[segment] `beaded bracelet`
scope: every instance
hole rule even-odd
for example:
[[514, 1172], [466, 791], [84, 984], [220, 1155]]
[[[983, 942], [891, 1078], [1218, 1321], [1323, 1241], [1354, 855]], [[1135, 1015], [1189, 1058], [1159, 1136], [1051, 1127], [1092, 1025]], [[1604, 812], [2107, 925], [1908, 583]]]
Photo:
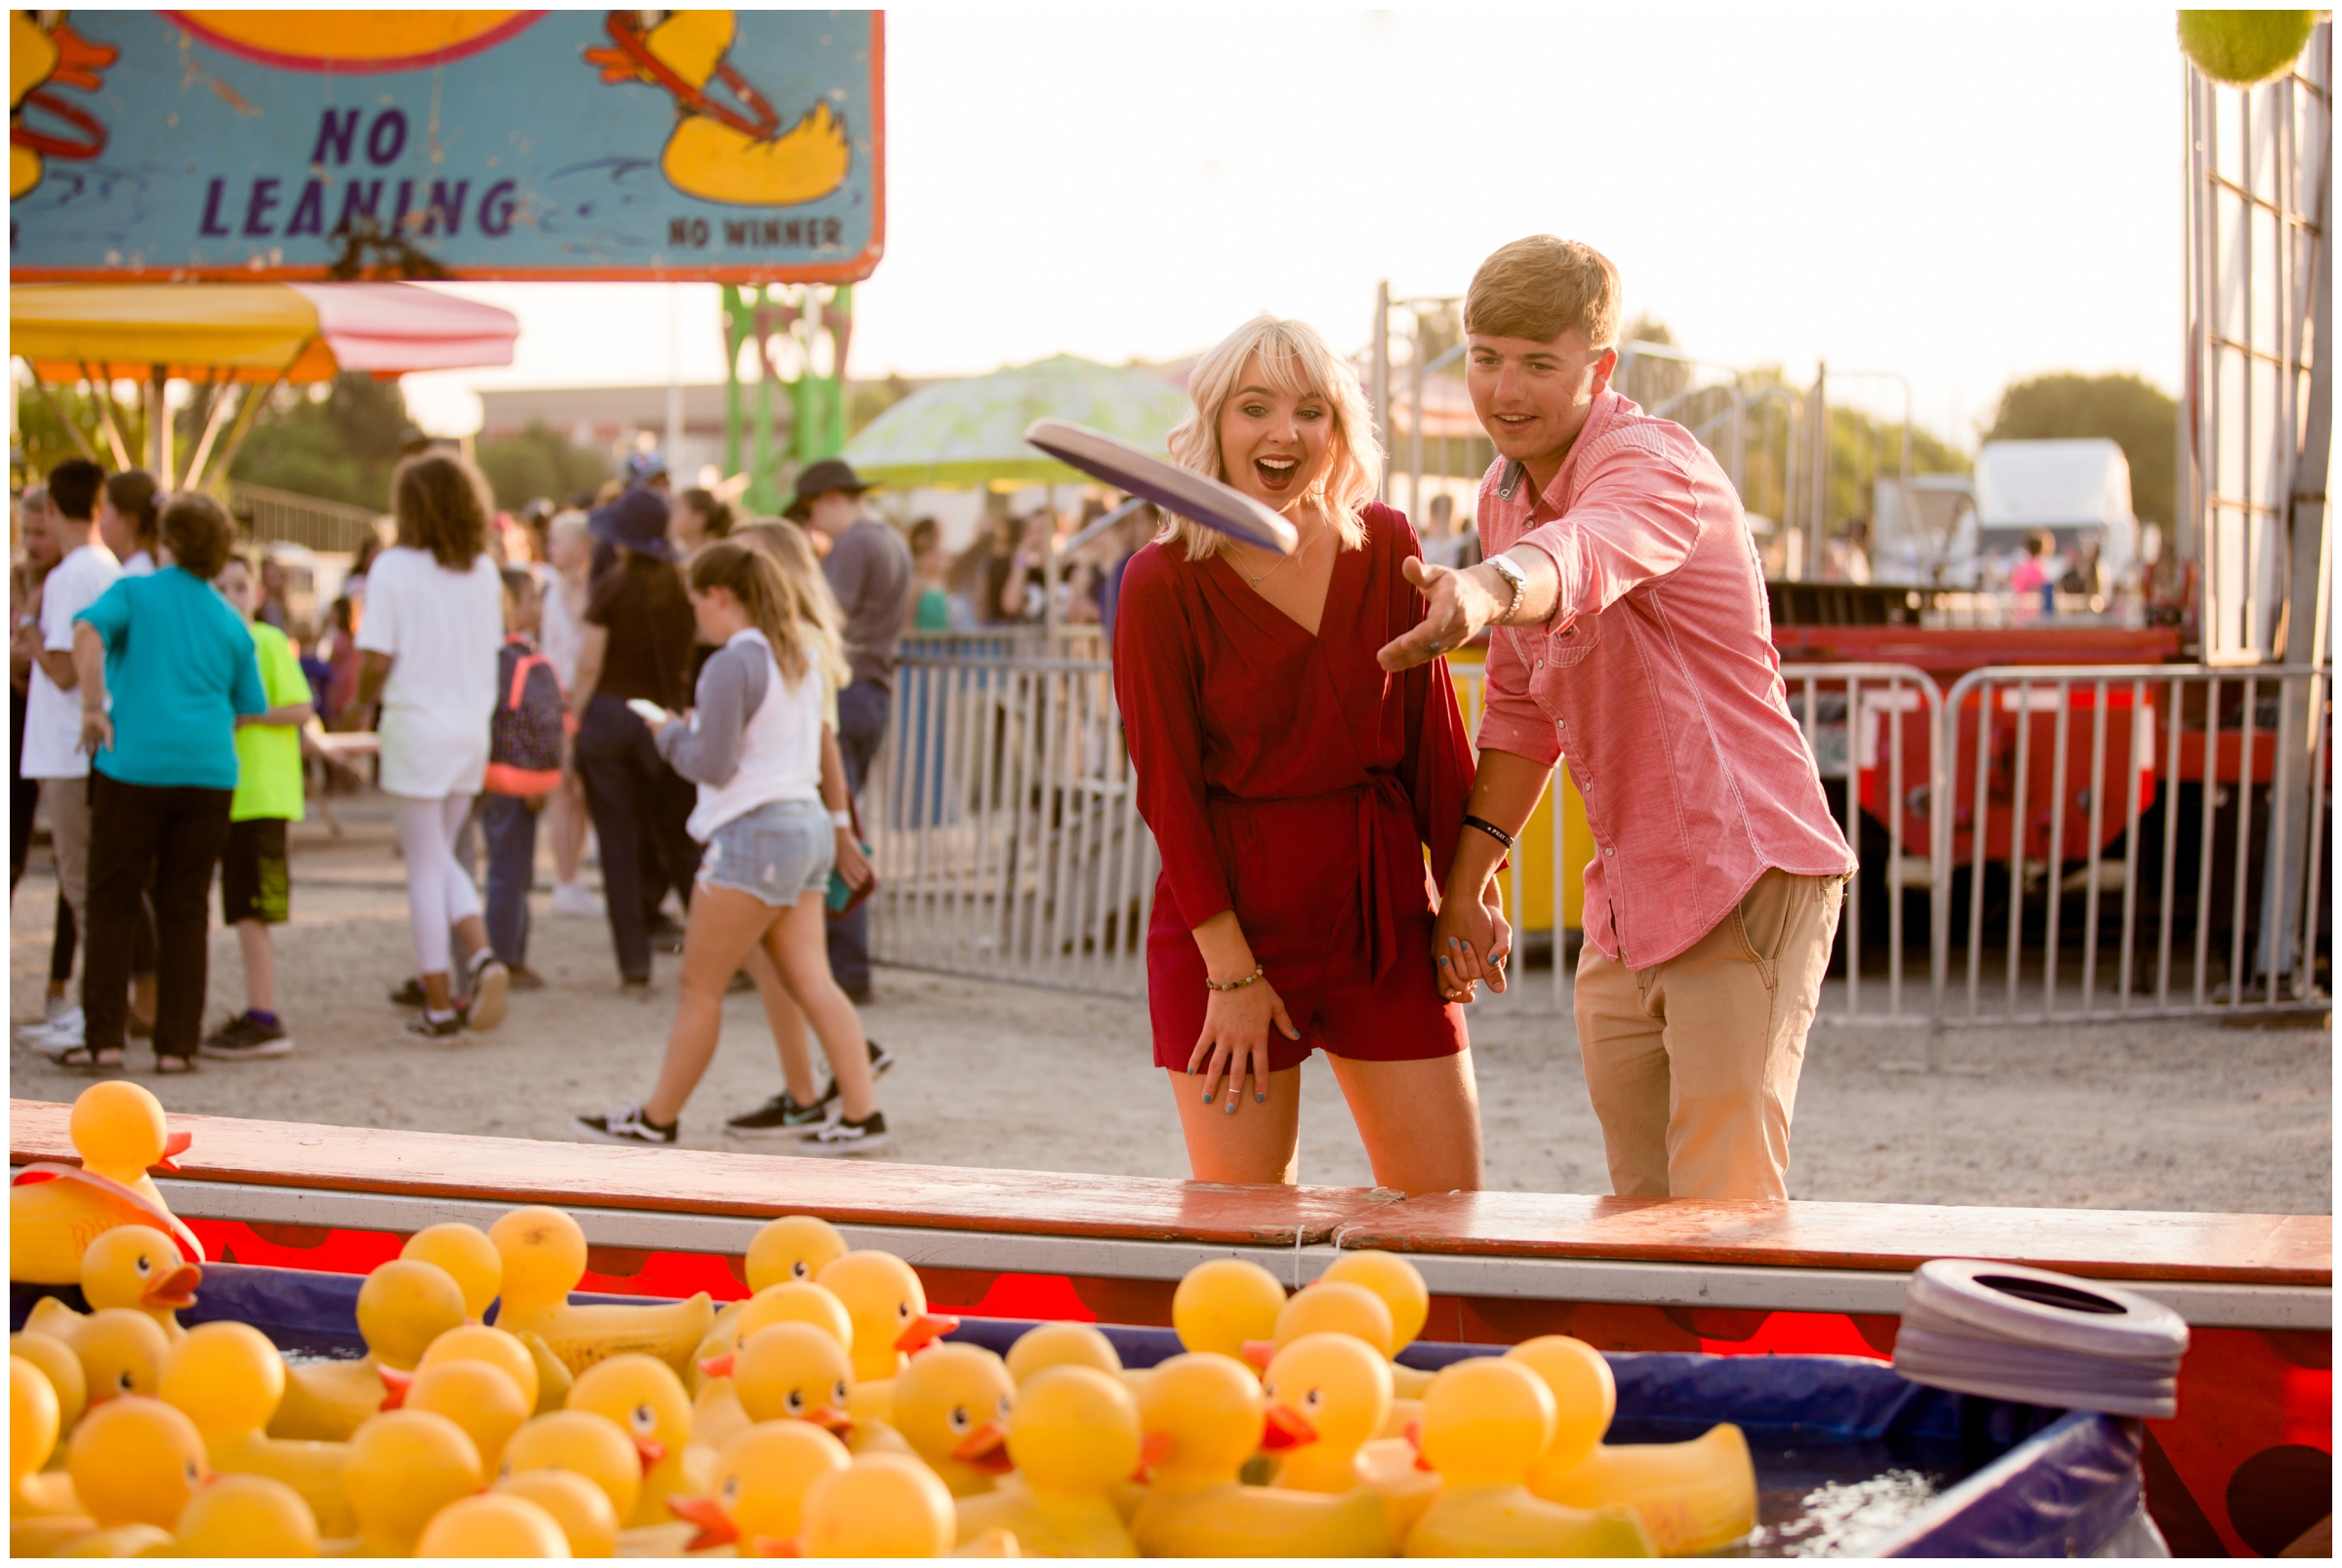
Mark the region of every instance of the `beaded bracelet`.
[[1206, 984], [1208, 989], [1218, 992], [1234, 991], [1249, 985], [1265, 977], [1265, 965], [1257, 965], [1253, 972], [1239, 979], [1227, 983], [1213, 982], [1207, 975]]

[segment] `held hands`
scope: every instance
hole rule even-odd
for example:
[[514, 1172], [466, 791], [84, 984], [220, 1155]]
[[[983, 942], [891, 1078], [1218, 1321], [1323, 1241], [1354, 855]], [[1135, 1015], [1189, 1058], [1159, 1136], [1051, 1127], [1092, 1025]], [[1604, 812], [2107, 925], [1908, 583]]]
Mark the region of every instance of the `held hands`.
[[1511, 957], [1513, 932], [1503, 913], [1502, 899], [1493, 877], [1483, 884], [1477, 899], [1451, 898], [1444, 901], [1434, 922], [1433, 946], [1436, 975], [1443, 999], [1464, 1004], [1474, 999], [1476, 983], [1484, 980], [1497, 994], [1507, 990], [1505, 967]]
[[1222, 1074], [1227, 1074], [1226, 1104], [1229, 1114], [1236, 1112], [1242, 1081], [1249, 1071], [1256, 1103], [1266, 1103], [1270, 1069], [1269, 1033], [1272, 1025], [1291, 1040], [1300, 1038], [1285, 1006], [1265, 974], [1247, 985], [1209, 993], [1204, 1025], [1187, 1069], [1191, 1077], [1202, 1069], [1201, 1099], [1206, 1106], [1214, 1104]]
[[1504, 610], [1510, 593], [1491, 588], [1481, 578], [1495, 575], [1486, 567], [1458, 571], [1410, 558], [1401, 567], [1408, 581], [1423, 590], [1427, 600], [1424, 618], [1416, 626], [1380, 649], [1377, 661], [1386, 671], [1395, 672], [1410, 668], [1471, 641]]

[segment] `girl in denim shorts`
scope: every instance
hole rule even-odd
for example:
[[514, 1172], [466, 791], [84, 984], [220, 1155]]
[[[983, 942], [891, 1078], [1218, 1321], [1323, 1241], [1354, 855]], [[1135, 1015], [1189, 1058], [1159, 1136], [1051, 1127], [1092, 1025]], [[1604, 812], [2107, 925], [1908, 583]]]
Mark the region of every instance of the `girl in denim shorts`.
[[680, 1112], [714, 1054], [727, 984], [752, 950], [762, 946], [818, 1036], [839, 1087], [838, 1114], [795, 1146], [803, 1153], [844, 1153], [883, 1146], [887, 1128], [874, 1101], [869, 1054], [856, 1012], [830, 974], [826, 948], [825, 903], [833, 868], [858, 881], [868, 874], [851, 831], [845, 782], [824, 731], [834, 728], [834, 692], [846, 676], [836, 607], [818, 581], [795, 583], [768, 554], [734, 541], [706, 545], [690, 562], [686, 583], [702, 639], [719, 647], [700, 674], [693, 712], [654, 721], [657, 748], [676, 771], [699, 785], [689, 832], [706, 846], [690, 909], [678, 985], [678, 1004], [660, 1079], [648, 1101], [575, 1119], [577, 1128], [598, 1141], [662, 1146], [676, 1142]]

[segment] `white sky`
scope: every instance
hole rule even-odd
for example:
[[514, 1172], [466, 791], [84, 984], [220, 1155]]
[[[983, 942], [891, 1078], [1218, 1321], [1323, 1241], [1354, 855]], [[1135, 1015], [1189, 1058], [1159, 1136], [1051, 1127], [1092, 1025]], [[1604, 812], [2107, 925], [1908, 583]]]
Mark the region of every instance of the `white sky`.
[[[1629, 314], [1654, 312], [1687, 347], [1728, 362], [1899, 370], [1915, 382], [1919, 422], [1969, 446], [2006, 381], [2042, 370], [2135, 371], [2173, 387], [2179, 354], [2180, 68], [2170, 11], [2039, 5], [2019, 9], [1562, 8], [1393, 12], [1158, 6], [1052, 12], [916, 8], [887, 16], [887, 256], [857, 295], [851, 376], [970, 374], [1065, 350], [1110, 362], [1193, 353], [1262, 307], [1311, 320], [1346, 350], [1364, 344], [1378, 279], [1401, 294], [1460, 295], [1478, 260], [1503, 241], [1541, 230], [1589, 240], [1621, 266]], [[722, 378], [715, 289], [705, 285], [457, 285], [518, 313], [524, 326], [512, 368], [412, 376], [405, 384], [421, 422], [451, 434], [478, 425], [473, 387], [633, 382]]]

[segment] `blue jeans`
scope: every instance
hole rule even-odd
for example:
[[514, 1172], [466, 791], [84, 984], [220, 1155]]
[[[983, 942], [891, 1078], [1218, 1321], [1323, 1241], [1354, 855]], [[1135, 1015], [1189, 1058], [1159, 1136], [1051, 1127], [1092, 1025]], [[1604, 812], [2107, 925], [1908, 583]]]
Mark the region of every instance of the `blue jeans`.
[[[891, 691], [871, 681], [858, 677], [838, 693], [839, 745], [849, 789], [859, 797], [871, 763], [885, 736], [891, 709]], [[867, 989], [870, 983], [870, 959], [868, 949], [868, 910], [867, 902], [843, 916], [831, 915], [827, 922], [828, 950], [832, 976], [841, 987], [851, 992]]]
[[530, 801], [515, 796], [482, 795], [479, 815], [488, 853], [484, 919], [491, 947], [499, 959], [512, 968], [525, 964], [531, 924], [529, 898], [535, 867], [538, 814]]

